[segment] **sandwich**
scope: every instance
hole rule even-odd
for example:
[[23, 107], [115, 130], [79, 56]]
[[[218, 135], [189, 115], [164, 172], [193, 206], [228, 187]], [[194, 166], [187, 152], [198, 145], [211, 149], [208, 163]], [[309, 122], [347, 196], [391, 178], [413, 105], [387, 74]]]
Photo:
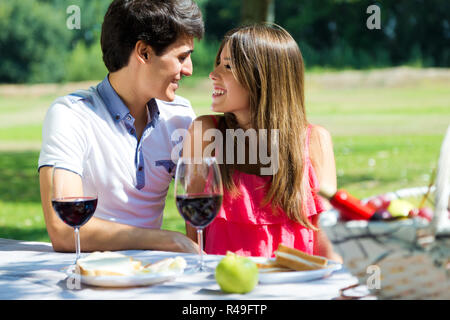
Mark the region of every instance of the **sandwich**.
[[88, 276], [117, 276], [134, 275], [142, 269], [142, 265], [141, 261], [135, 260], [132, 258], [116, 252], [109, 252], [111, 251], [101, 252], [96, 251], [84, 258], [78, 259], [77, 264], [79, 268], [81, 275]]
[[276, 258], [275, 263], [281, 266], [298, 271], [315, 270], [325, 268], [327, 267], [328, 261], [326, 258], [318, 256], [312, 255], [307, 254], [299, 250], [292, 248], [286, 246], [281, 243], [275, 253]]

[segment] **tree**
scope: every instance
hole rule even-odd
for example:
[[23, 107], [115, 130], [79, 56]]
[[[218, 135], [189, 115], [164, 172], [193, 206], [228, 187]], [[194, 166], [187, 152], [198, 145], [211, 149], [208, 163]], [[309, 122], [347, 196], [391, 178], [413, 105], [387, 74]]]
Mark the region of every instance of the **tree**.
[[51, 6], [32, 0], [21, 0], [23, 1], [0, 2], [0, 48], [0, 82], [14, 83], [29, 82], [58, 82], [64, 78], [64, 66], [70, 40], [70, 35], [65, 25], [65, 12], [54, 11]]
[[263, 22], [274, 22], [274, 17], [273, 13], [275, 2], [274, 0], [242, 0], [241, 13], [241, 24], [247, 24]]

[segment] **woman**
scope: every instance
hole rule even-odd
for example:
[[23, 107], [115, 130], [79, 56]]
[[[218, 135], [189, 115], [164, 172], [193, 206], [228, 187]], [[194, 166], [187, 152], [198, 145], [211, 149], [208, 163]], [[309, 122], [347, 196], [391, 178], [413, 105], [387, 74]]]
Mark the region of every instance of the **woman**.
[[[225, 37], [217, 54], [215, 67], [209, 78], [213, 81], [212, 110], [224, 115], [200, 116], [190, 128], [190, 151], [198, 136], [194, 129], [200, 121], [203, 133], [210, 129], [219, 129], [224, 139], [219, 145], [215, 156], [225, 161], [220, 166], [224, 188], [223, 206], [216, 218], [205, 230], [205, 252], [211, 254], [225, 254], [228, 250], [243, 255], [272, 257], [279, 243], [310, 253], [341, 261], [340, 257], [333, 251], [331, 244], [319, 227], [319, 213], [325, 209], [321, 199], [315, 194], [321, 183], [336, 187], [336, 174], [333, 149], [330, 135], [324, 128], [308, 124], [305, 113], [304, 94], [304, 66], [301, 53], [295, 40], [283, 28], [273, 25], [253, 25], [231, 30]], [[231, 129], [254, 130], [259, 133], [263, 128], [267, 134], [268, 143], [247, 141], [245, 145], [245, 164], [237, 161], [242, 155], [234, 138], [228, 134]], [[278, 160], [271, 175], [261, 175], [262, 169], [267, 168], [267, 163], [258, 158], [255, 164], [249, 160], [257, 149], [269, 146], [270, 156], [276, 155]], [[187, 224], [187, 235], [195, 240], [195, 230]], [[233, 145], [234, 161], [229, 161], [229, 145]], [[203, 150], [209, 145], [208, 141], [203, 141]]]

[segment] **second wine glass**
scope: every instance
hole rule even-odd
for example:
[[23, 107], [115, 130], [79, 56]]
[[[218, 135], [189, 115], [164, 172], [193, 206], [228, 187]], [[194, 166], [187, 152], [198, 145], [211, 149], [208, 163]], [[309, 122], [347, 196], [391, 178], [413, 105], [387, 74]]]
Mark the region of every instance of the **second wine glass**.
[[216, 216], [222, 204], [222, 198], [223, 194], [221, 176], [218, 164], [215, 158], [209, 157], [200, 159], [184, 158], [180, 158], [177, 165], [175, 180], [175, 196], [177, 209], [183, 218], [191, 225], [196, 228], [199, 248], [199, 260], [195, 271], [205, 271], [208, 269], [204, 266], [203, 257], [203, 230]]

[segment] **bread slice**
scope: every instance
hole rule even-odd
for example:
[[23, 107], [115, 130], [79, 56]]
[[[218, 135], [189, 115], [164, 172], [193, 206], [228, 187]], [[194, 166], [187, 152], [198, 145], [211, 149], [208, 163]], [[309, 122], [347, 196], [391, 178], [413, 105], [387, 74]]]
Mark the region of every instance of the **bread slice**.
[[294, 271], [295, 270], [285, 267], [275, 267], [271, 268], [267, 268], [259, 269], [259, 272], [262, 273], [267, 273], [290, 272]]
[[97, 252], [92, 253], [86, 257], [78, 260], [76, 265], [79, 267], [81, 275], [88, 276], [118, 276], [133, 275], [142, 269], [142, 263], [132, 258], [116, 252], [107, 251], [103, 252]]
[[299, 250], [292, 248], [286, 246], [282, 244], [280, 244], [277, 251], [274, 252], [276, 257], [275, 262], [280, 265], [297, 271], [315, 270], [324, 268], [328, 265], [328, 260], [323, 257], [312, 255], [307, 254]]
[[280, 265], [274, 260], [266, 259], [266, 260], [258, 262], [256, 264], [259, 270], [259, 272], [265, 273], [274, 272], [282, 272], [293, 271], [293, 270], [286, 267]]
[[143, 271], [145, 272], [158, 273], [162, 272], [179, 271], [183, 271], [185, 268], [187, 264], [184, 258], [178, 256], [174, 258], [167, 258], [145, 266]]

